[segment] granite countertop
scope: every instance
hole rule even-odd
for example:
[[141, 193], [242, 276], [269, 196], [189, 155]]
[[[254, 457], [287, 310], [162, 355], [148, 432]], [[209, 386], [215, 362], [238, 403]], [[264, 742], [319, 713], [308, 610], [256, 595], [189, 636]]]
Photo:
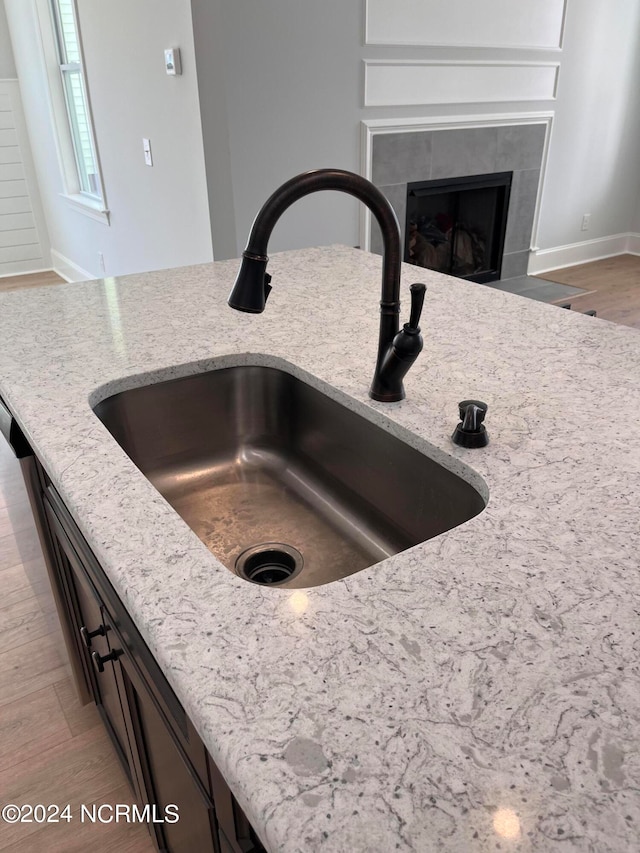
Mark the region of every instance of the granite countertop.
[[[640, 337], [637, 331], [412, 267], [403, 267], [404, 320], [410, 283], [420, 277], [428, 286], [422, 325], [426, 348], [406, 379], [407, 400], [394, 404], [373, 403], [367, 396], [377, 345], [380, 258], [356, 250], [333, 246], [274, 255], [269, 266], [274, 288], [264, 315], [241, 315], [225, 305], [238, 263], [228, 262], [0, 295], [0, 393], [22, 427], [250, 820], [271, 852], [379, 853], [390, 851], [629, 851], [640, 846], [640, 515]], [[343, 580], [297, 593], [247, 584], [223, 567], [128, 459], [89, 406], [117, 390], [225, 365], [249, 363], [281, 366], [405, 437], [425, 452], [487, 484], [487, 509], [464, 525]], [[457, 448], [450, 441], [460, 399], [479, 398], [489, 403], [490, 446], [476, 451]]]

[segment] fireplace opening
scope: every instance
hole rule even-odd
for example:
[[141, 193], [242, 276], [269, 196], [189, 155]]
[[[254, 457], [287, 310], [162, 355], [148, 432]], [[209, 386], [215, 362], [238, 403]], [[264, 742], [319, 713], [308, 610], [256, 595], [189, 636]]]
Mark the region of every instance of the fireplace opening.
[[508, 210], [512, 172], [505, 172], [458, 178], [409, 183], [407, 189], [407, 211], [404, 261], [468, 280], [483, 283], [500, 279]]

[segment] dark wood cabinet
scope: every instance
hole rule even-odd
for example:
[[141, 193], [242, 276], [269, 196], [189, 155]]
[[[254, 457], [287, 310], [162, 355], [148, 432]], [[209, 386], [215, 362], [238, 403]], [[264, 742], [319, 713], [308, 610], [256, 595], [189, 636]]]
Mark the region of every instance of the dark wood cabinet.
[[[184, 732], [177, 733], [166, 702], [162, 705], [158, 692], [172, 696], [172, 704], [179, 705], [166, 682], [150, 686], [147, 673], [143, 671], [140, 657], [151, 654], [137, 643], [138, 659], [133, 655], [119, 627], [130, 621], [114, 607], [113, 590], [110, 596], [103, 595], [108, 579], [99, 577], [100, 569], [52, 487], [47, 485], [43, 500], [52, 540], [54, 553], [75, 631], [76, 647], [81, 658], [88, 688], [96, 704], [132, 787], [140, 809], [147, 809], [149, 829], [159, 851], [178, 853], [196, 850], [200, 853], [217, 853], [220, 849], [215, 811], [210, 789], [207, 751], [181, 711], [181, 721]], [[129, 624], [129, 636], [135, 629]]]
[[[147, 689], [127, 656], [123, 655], [116, 664], [120, 669], [120, 677], [136, 745], [136, 772], [144, 792], [144, 799], [155, 811], [151, 818], [156, 820], [152, 827], [159, 850], [173, 851], [192, 850], [204, 853], [218, 853], [217, 828], [213, 803], [205, 781], [200, 779], [171, 730], [159, 706]], [[174, 820], [177, 812], [179, 820]]]
[[65, 591], [76, 649], [90, 694], [95, 702], [130, 784], [135, 787], [131, 755], [131, 746], [124, 713], [108, 636], [110, 628], [99, 593], [87, 575], [60, 522], [48, 502], [45, 502], [46, 512], [52, 536], [52, 544], [62, 586]]
[[19, 456], [62, 624], [80, 700], [95, 702], [129, 782], [138, 808], [147, 814], [147, 826], [159, 852], [174, 853], [259, 853], [265, 850], [234, 798], [132, 620], [37, 459], [33, 454], [5, 406], [0, 402], [0, 429]]

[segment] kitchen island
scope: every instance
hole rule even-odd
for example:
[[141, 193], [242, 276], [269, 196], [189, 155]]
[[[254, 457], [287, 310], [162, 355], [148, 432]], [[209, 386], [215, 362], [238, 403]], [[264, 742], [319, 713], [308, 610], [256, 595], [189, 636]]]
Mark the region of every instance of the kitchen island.
[[[640, 844], [639, 516], [640, 468], [640, 338], [636, 331], [414, 267], [403, 266], [402, 299], [408, 305], [408, 284], [423, 279], [428, 288], [421, 325], [426, 347], [406, 379], [407, 400], [389, 405], [368, 399], [377, 343], [380, 258], [356, 250], [331, 246], [274, 255], [269, 264], [273, 287], [264, 315], [240, 314], [225, 305], [239, 262], [228, 262], [8, 294], [0, 296], [0, 393], [264, 845], [273, 853], [407, 851], [630, 851]], [[127, 457], [91, 408], [118, 391], [217, 368], [245, 364], [280, 367], [342, 402], [485, 490], [486, 509], [464, 524], [343, 580], [297, 592], [248, 584], [223, 567]], [[466, 451], [451, 442], [461, 399], [486, 400], [489, 447]]]

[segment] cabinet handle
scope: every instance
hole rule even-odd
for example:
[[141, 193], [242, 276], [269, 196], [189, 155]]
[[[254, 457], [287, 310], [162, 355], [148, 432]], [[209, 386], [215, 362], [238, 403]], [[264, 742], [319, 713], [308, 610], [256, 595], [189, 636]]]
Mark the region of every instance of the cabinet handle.
[[91, 655], [92, 660], [98, 672], [103, 674], [104, 670], [104, 663], [111, 661], [115, 661], [123, 654], [122, 650], [113, 650], [110, 654], [102, 656], [96, 651], [92, 652]]
[[99, 628], [93, 631], [89, 632], [87, 628], [83, 625], [80, 629], [80, 634], [84, 643], [87, 648], [90, 648], [92, 644], [92, 639], [97, 636], [105, 636], [108, 629], [107, 630], [102, 624]]

